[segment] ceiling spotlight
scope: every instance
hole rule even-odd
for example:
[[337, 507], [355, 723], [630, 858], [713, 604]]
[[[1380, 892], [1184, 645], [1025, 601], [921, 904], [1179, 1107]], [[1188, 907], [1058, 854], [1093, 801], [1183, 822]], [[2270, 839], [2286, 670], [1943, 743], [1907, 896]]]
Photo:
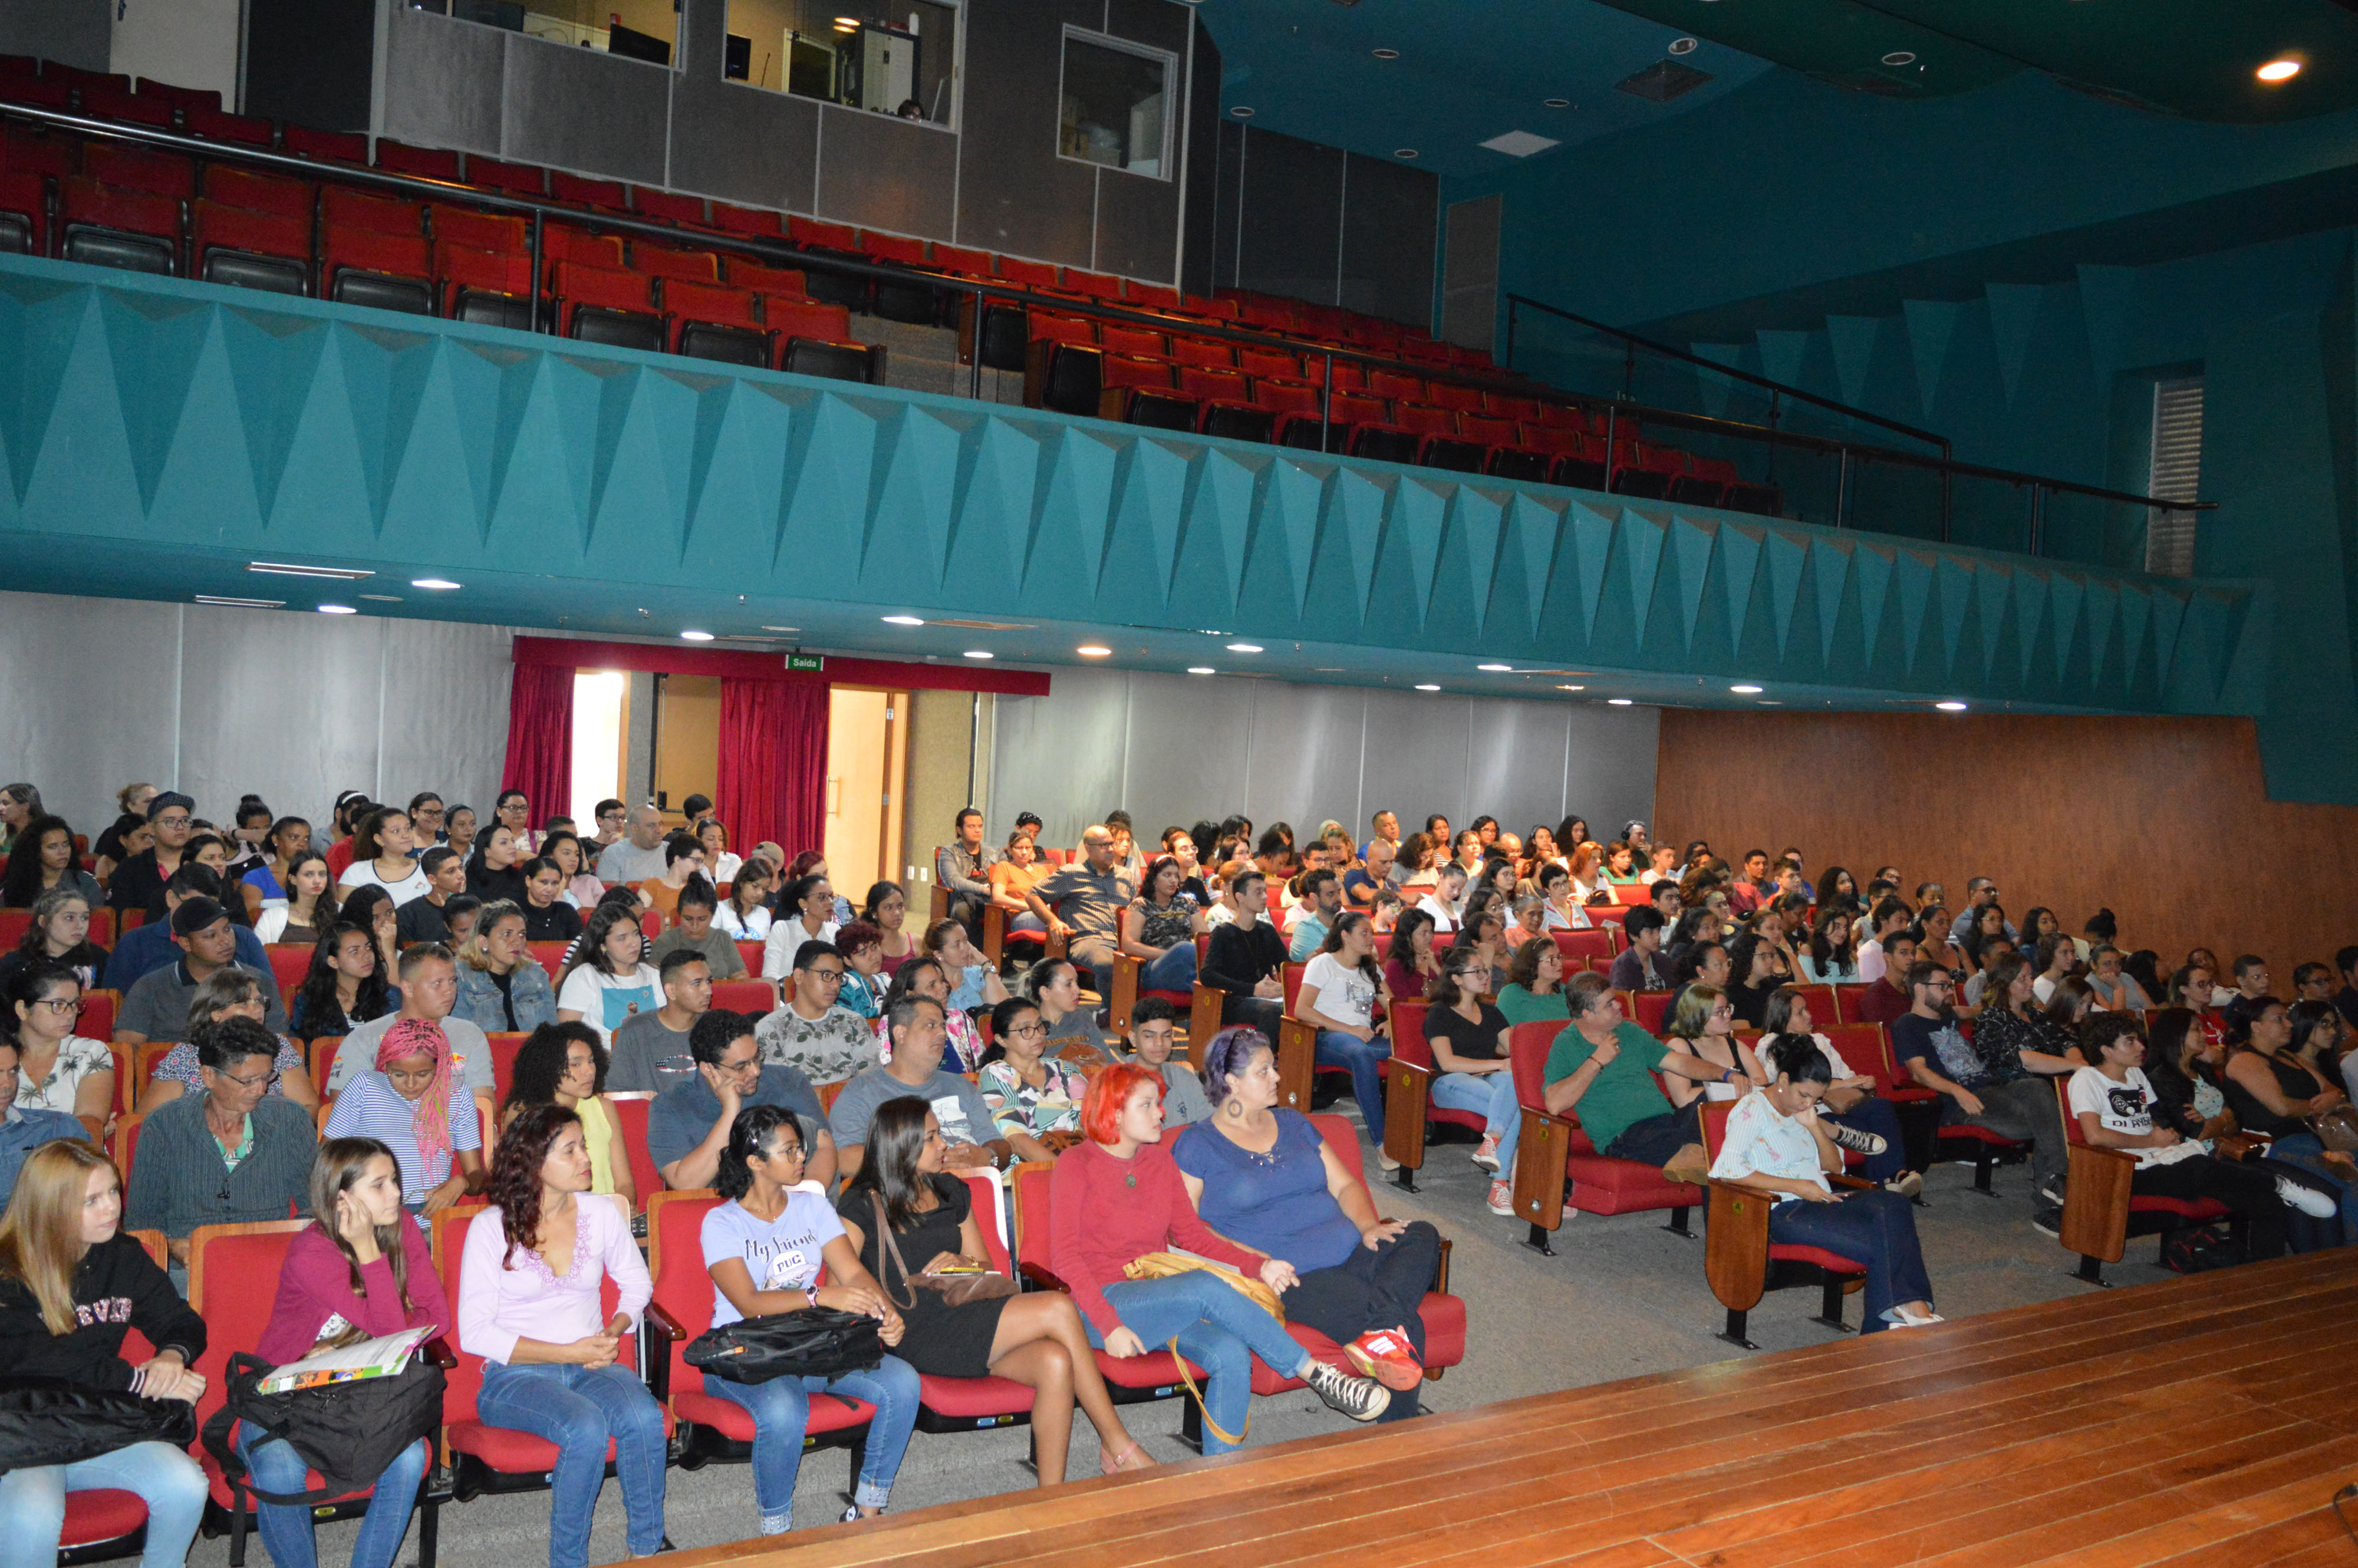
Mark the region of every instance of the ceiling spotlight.
[[1076, 651], [1079, 655], [1089, 657], [1102, 657], [1109, 656], [1112, 651], [1108, 647], [1093, 644], [1077, 647]]
[[908, 627], [923, 626], [926, 623], [922, 618], [907, 615], [888, 615], [881, 619], [886, 623]]
[[1228, 651], [1242, 654], [1257, 654], [1264, 651], [1260, 645], [1239, 642], [1228, 644]]
[[765, 625], [761, 629], [765, 632], [792, 633], [798, 633], [801, 629], [788, 626]]
[[402, 602], [400, 597], [383, 594], [369, 594], [365, 593], [356, 596], [364, 600], [393, 603]]
[[1560, 685], [1556, 688], [1562, 690], [1577, 692], [1585, 690], [1585, 686], [1579, 685]]
[[455, 590], [462, 586], [455, 581], [436, 578], [412, 579], [411, 586], [417, 589], [439, 591]]
[[708, 642], [714, 640], [714, 634], [707, 631], [696, 630], [684, 630], [679, 634], [681, 639], [695, 642]]
[[1609, 698], [1608, 705], [1614, 706], [1632, 706], [1632, 699], [1625, 698]]
[[200, 604], [219, 607], [263, 609], [276, 609], [284, 607], [286, 600], [227, 596], [213, 596], [199, 594], [193, 596], [193, 601]]
[[1229, 112], [1233, 118], [1248, 119], [1253, 116], [1255, 110], [1249, 106], [1238, 105], [1232, 107]]
[[1673, 57], [1682, 56], [1693, 52], [1698, 46], [1698, 40], [1692, 37], [1682, 37], [1672, 41], [1668, 47], [1667, 52]]
[[1207, 666], [1189, 666], [1187, 673], [1199, 676], [1209, 676], [1217, 673], [1213, 667]]
[[964, 653], [963, 656], [969, 659], [981, 660], [989, 660], [993, 658], [994, 654], [990, 651], [978, 650], [968, 650]]
[[349, 581], [360, 580], [374, 576], [373, 570], [323, 567], [302, 564], [263, 561], [249, 561], [247, 570], [254, 573]]
[[1543, 106], [1552, 109], [1565, 109], [1571, 107], [1571, 101], [1565, 98], [1556, 97], [1543, 100]]
[[1420, 691], [1428, 692], [1439, 692], [1442, 688], [1438, 684], [1419, 684], [1414, 688]]
[[1903, 67], [1916, 62], [1918, 56], [1913, 51], [1898, 50], [1887, 53], [1881, 57], [1881, 63], [1889, 67]]
[[1413, 161], [1420, 156], [1418, 148], [1396, 148], [1393, 156], [1397, 158], [1408, 161]]
[[2298, 75], [2303, 68], [2303, 61], [2290, 57], [2284, 57], [2270, 61], [2256, 69], [2255, 75], [2260, 81], [2272, 84], [2286, 81]]
[[1947, 712], [1963, 712], [1968, 710], [1968, 704], [1963, 701], [1951, 700], [1939, 702], [1934, 705], [1938, 710]]
[[1373, 57], [1382, 60], [1392, 60], [1400, 58], [1400, 52], [1397, 49], [1386, 48], [1377, 48], [1372, 50]]
[[1744, 684], [1732, 686], [1729, 689], [1734, 693], [1743, 695], [1757, 695], [1763, 691], [1763, 687], [1758, 685]]
[[319, 612], [327, 614], [346, 615], [357, 613], [356, 607], [332, 603], [324, 603], [317, 606]]
[[1510, 673], [1513, 667], [1510, 664], [1487, 663], [1477, 665], [1477, 669], [1484, 672], [1498, 673]]

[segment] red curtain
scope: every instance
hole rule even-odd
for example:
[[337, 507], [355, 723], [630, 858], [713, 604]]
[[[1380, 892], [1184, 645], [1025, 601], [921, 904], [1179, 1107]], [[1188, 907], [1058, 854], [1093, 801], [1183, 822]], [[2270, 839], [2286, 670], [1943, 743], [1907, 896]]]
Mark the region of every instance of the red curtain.
[[791, 858], [805, 849], [823, 849], [826, 771], [828, 742], [829, 689], [825, 682], [722, 678], [716, 812], [729, 830], [731, 845], [741, 854], [764, 838], [777, 842]]
[[[576, 670], [572, 667], [518, 664], [513, 671], [510, 726], [502, 786], [525, 792], [535, 822], [556, 814], [570, 812], [572, 721]], [[488, 806], [478, 806], [479, 813], [488, 813]]]

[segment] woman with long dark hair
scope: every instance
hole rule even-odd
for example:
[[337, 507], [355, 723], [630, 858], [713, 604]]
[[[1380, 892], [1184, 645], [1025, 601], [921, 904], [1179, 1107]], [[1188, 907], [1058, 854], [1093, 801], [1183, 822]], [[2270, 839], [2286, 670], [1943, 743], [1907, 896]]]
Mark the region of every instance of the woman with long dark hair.
[[[804, 1180], [806, 1151], [803, 1124], [784, 1107], [745, 1107], [733, 1120], [712, 1184], [725, 1201], [705, 1214], [701, 1246], [714, 1290], [712, 1324], [717, 1327], [750, 1318], [823, 1307], [876, 1316], [886, 1346], [901, 1346], [907, 1326], [858, 1255], [827, 1198]], [[785, 1377], [744, 1385], [705, 1374], [705, 1391], [745, 1407], [755, 1423], [752, 1465], [761, 1535], [782, 1535], [791, 1528], [793, 1501], [812, 1396], [824, 1390], [874, 1405], [851, 1506], [839, 1522], [851, 1522], [883, 1512], [918, 1411], [919, 1376], [907, 1361], [888, 1353], [872, 1370], [849, 1372], [833, 1379]]]
[[[295, 852], [284, 865], [284, 881], [273, 882], [284, 894], [260, 910], [254, 920], [255, 937], [265, 945], [314, 945], [336, 925], [339, 914], [336, 889], [324, 855], [305, 849]], [[244, 886], [248, 893], [256, 891], [250, 879]], [[248, 875], [270, 874], [262, 870]]]
[[109, 950], [90, 940], [91, 911], [97, 903], [76, 890], [53, 889], [40, 895], [32, 906], [32, 917], [16, 948], [0, 957], [0, 990], [4, 990], [24, 965], [45, 959], [65, 964], [80, 974], [85, 991], [95, 988], [109, 961]]
[[616, 901], [602, 903], [592, 912], [557, 982], [557, 1022], [586, 1022], [610, 1049], [614, 1030], [634, 1014], [654, 1011], [663, 1004], [657, 972], [643, 961], [644, 939], [635, 902]]
[[96, 880], [79, 867], [70, 825], [57, 816], [38, 816], [28, 821], [7, 857], [5, 878], [0, 878], [0, 907], [31, 908], [44, 892], [59, 889], [77, 892], [95, 904], [101, 894]]
[[425, 895], [429, 886], [422, 869], [409, 854], [414, 842], [412, 826], [406, 812], [386, 806], [365, 816], [352, 838], [352, 860], [338, 879], [340, 888], [375, 886], [384, 889], [396, 905]]
[[1390, 935], [1383, 973], [1388, 994], [1399, 1000], [1410, 1000], [1425, 996], [1443, 969], [1435, 946], [1435, 921], [1428, 912], [1412, 907], [1401, 910]]
[[[489, 1425], [533, 1433], [558, 1447], [551, 1476], [550, 1568], [587, 1568], [592, 1518], [611, 1446], [625, 1508], [631, 1555], [650, 1556], [668, 1545], [664, 1528], [666, 1441], [662, 1410], [637, 1374], [617, 1362], [622, 1340], [652, 1297], [651, 1281], [621, 1206], [589, 1194], [593, 1168], [578, 1115], [558, 1105], [529, 1107], [503, 1133], [491, 1165], [491, 1207], [478, 1212], [467, 1228], [457, 1317], [461, 1348], [484, 1359], [477, 1414]], [[617, 1310], [603, 1314], [600, 1291], [609, 1273], [617, 1285]]]
[[502, 1108], [503, 1127], [534, 1105], [556, 1104], [579, 1117], [592, 1164], [592, 1194], [617, 1195], [634, 1211], [639, 1206], [620, 1121], [604, 1098], [609, 1058], [594, 1030], [580, 1022], [547, 1022], [536, 1027], [518, 1049], [511, 1071], [511, 1086]]
[[358, 1026], [399, 1009], [401, 992], [386, 981], [387, 968], [379, 963], [372, 934], [362, 926], [338, 923], [319, 939], [289, 1013], [289, 1032], [303, 1039], [349, 1034]]

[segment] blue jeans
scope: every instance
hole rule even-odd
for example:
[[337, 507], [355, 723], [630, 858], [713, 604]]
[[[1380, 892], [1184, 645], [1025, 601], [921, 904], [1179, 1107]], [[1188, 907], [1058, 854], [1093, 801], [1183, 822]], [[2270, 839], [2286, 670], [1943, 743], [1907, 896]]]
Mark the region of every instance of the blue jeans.
[[1322, 1030], [1317, 1033], [1314, 1060], [1319, 1065], [1346, 1066], [1350, 1071], [1355, 1097], [1370, 1138], [1379, 1145], [1383, 1138], [1382, 1064], [1390, 1055], [1390, 1043], [1379, 1035], [1367, 1042], [1342, 1032]]
[[1433, 1106], [1484, 1114], [1487, 1119], [1486, 1132], [1498, 1139], [1497, 1152], [1502, 1172], [1511, 1172], [1520, 1134], [1519, 1105], [1512, 1072], [1504, 1070], [1490, 1074], [1442, 1073], [1434, 1076], [1428, 1094]]
[[636, 1374], [617, 1363], [595, 1369], [568, 1365], [485, 1362], [477, 1415], [488, 1424], [531, 1433], [558, 1446], [559, 1456], [551, 1476], [550, 1568], [587, 1568], [591, 1521], [604, 1479], [608, 1442], [611, 1438], [626, 1512], [628, 1550], [634, 1555], [653, 1554], [663, 1543], [666, 1444], [661, 1408]]
[[[1242, 1439], [1249, 1414], [1251, 1357], [1257, 1355], [1276, 1372], [1300, 1377], [1313, 1359], [1279, 1322], [1240, 1292], [1201, 1270], [1161, 1279], [1115, 1281], [1102, 1292], [1121, 1320], [1151, 1351], [1169, 1348], [1175, 1338], [1177, 1354], [1205, 1369], [1203, 1453], [1207, 1455], [1229, 1451], [1241, 1444], [1221, 1439], [1213, 1425]], [[1103, 1348], [1103, 1335], [1085, 1315], [1083, 1321], [1092, 1345]]]
[[1871, 1096], [1842, 1114], [1820, 1113], [1827, 1119], [1853, 1129], [1883, 1137], [1887, 1147], [1882, 1154], [1865, 1157], [1859, 1172], [1864, 1178], [1880, 1184], [1898, 1176], [1906, 1167], [1902, 1135], [1895, 1108], [1891, 1102]]
[[1890, 1314], [1898, 1303], [1933, 1300], [1922, 1260], [1910, 1201], [1896, 1193], [1877, 1189], [1853, 1192], [1837, 1204], [1827, 1205], [1799, 1198], [1776, 1203], [1769, 1219], [1770, 1238], [1779, 1243], [1813, 1246], [1866, 1265], [1864, 1334], [1887, 1328]]
[[1184, 992], [1191, 989], [1196, 975], [1196, 957], [1194, 943], [1190, 941], [1174, 946], [1143, 966], [1140, 980], [1141, 989], [1163, 989]]
[[[432, 1451], [423, 1438], [398, 1455], [376, 1479], [364, 1519], [352, 1549], [350, 1568], [390, 1568], [404, 1540]], [[287, 1442], [271, 1438], [256, 1425], [240, 1422], [236, 1447], [247, 1464], [251, 1484], [262, 1490], [285, 1494], [304, 1492], [310, 1486], [308, 1462]], [[257, 1529], [275, 1568], [317, 1568], [313, 1517], [308, 1506], [272, 1504], [256, 1500]]]
[[2358, 1188], [2354, 1188], [2338, 1170], [2323, 1162], [2323, 1144], [2313, 1133], [2305, 1132], [2277, 1136], [2271, 1143], [2269, 1158], [2284, 1161], [2331, 1184], [2340, 1198], [2342, 1243], [2345, 1245], [2358, 1244]]
[[757, 1507], [765, 1521], [789, 1519], [813, 1393], [827, 1391], [867, 1401], [876, 1409], [865, 1442], [864, 1456], [854, 1498], [863, 1508], [884, 1509], [916, 1420], [920, 1392], [919, 1376], [908, 1363], [887, 1354], [873, 1370], [849, 1372], [834, 1379], [784, 1377], [756, 1384], [741, 1384], [706, 1374], [704, 1390], [741, 1405], [752, 1416], [755, 1426], [752, 1463]]
[[0, 1568], [56, 1568], [68, 1492], [113, 1488], [137, 1494], [147, 1507], [147, 1525], [141, 1568], [181, 1568], [201, 1519], [208, 1491], [203, 1472], [186, 1452], [159, 1441], [147, 1441], [71, 1465], [21, 1468], [0, 1475]]

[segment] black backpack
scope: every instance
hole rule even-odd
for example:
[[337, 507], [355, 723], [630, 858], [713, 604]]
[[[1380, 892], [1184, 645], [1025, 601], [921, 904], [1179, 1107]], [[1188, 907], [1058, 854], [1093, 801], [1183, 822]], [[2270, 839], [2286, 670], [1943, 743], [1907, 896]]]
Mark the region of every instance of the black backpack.
[[740, 1384], [756, 1384], [784, 1376], [833, 1376], [876, 1368], [883, 1356], [880, 1320], [863, 1314], [822, 1307], [752, 1317], [707, 1330], [686, 1347], [685, 1359], [698, 1369]]
[[128, 1390], [103, 1390], [54, 1377], [25, 1376], [0, 1379], [0, 1471], [73, 1464], [147, 1441], [159, 1441], [184, 1449], [195, 1434], [193, 1406], [180, 1400], [148, 1400]]
[[[400, 1454], [421, 1438], [429, 1437], [441, 1426], [445, 1374], [419, 1351], [398, 1375], [366, 1378], [276, 1394], [260, 1394], [255, 1386], [276, 1368], [249, 1353], [233, 1353], [226, 1370], [227, 1401], [206, 1423], [201, 1436], [223, 1471], [263, 1502], [304, 1506], [369, 1488]], [[290, 1444], [327, 1484], [302, 1493], [265, 1493], [244, 1481], [245, 1465], [229, 1441], [232, 1426], [241, 1420]]]

